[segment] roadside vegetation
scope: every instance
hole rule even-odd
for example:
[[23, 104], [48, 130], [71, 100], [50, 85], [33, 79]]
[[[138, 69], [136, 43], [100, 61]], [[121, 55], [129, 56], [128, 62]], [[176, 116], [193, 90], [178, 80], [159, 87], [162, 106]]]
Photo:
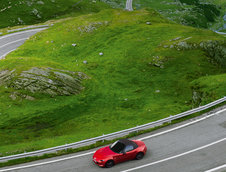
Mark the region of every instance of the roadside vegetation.
[[1, 20], [0, 24], [0, 28], [2, 28], [20, 25], [28, 25], [40, 23], [52, 19], [58, 19], [64, 17], [68, 17], [95, 12], [99, 12], [102, 9], [106, 8], [110, 8], [110, 6], [103, 2], [99, 0], [95, 1], [87, 0], [35, 0], [22, 0], [18, 1], [8, 0], [0, 0], [1, 7], [0, 8], [0, 16]]
[[105, 140], [99, 141], [95, 143], [90, 145], [72, 149], [72, 148], [64, 150], [58, 151], [55, 153], [49, 153], [39, 156], [35, 156], [17, 159], [13, 160], [8, 160], [10, 161], [0, 163], [0, 168], [3, 167], [15, 165], [40, 160], [55, 157], [70, 154], [79, 152], [89, 150], [100, 147], [105, 145], [105, 146], [115, 142], [116, 141], [120, 139], [127, 138], [132, 138], [139, 135], [152, 132], [154, 131], [173, 124], [179, 123], [185, 120], [191, 119], [201, 115], [206, 112], [208, 112], [212, 109], [214, 109], [212, 112], [217, 108], [220, 109], [224, 103], [222, 104], [220, 104], [207, 110], [202, 111], [183, 118], [171, 121], [171, 123], [164, 123], [164, 124], [160, 126], [156, 126], [153, 128], [148, 129], [135, 132], [129, 134], [125, 136], [117, 138], [110, 140]]
[[154, 9], [170, 20], [174, 21], [181, 24], [196, 27], [215, 29], [222, 27], [223, 23], [223, 17], [226, 13], [226, 5], [225, 1], [219, 0], [166, 0], [162, 0], [158, 1], [154, 0], [134, 0], [133, 6], [137, 9], [139, 9], [149, 7]]
[[[68, 1], [60, 0], [24, 0], [20, 1], [4, 0], [0, 0], [1, 7], [0, 8], [0, 16], [1, 20], [0, 24], [0, 28], [3, 28], [21, 25], [28, 25], [40, 23], [47, 21], [51, 19], [56, 19], [68, 17], [71, 17], [94, 12], [98, 12], [103, 9], [114, 8], [125, 8], [126, 0], [66, 0]], [[224, 0], [158, 0], [160, 1], [152, 0], [134, 0], [133, 5], [134, 9], [140, 9], [144, 8], [149, 7], [156, 10], [161, 14], [167, 18], [180, 24], [192, 26], [196, 27], [207, 28], [218, 30], [223, 26], [225, 22], [222, 17], [226, 14], [226, 4]]]
[[[30, 38], [23, 46], [0, 61], [0, 71], [14, 71], [18, 74], [34, 67], [43, 68], [52, 68], [85, 73], [89, 77], [81, 83], [85, 89], [78, 94], [67, 96], [60, 96], [22, 90], [17, 90], [15, 86], [0, 83], [0, 139], [0, 151], [2, 156], [45, 148], [73, 142], [132, 127], [176, 114], [220, 98], [226, 94], [225, 83], [225, 56], [216, 56], [225, 50], [225, 37], [208, 30], [204, 30], [177, 24], [167, 19], [152, 9], [146, 9], [130, 12], [117, 9], [108, 9], [95, 13], [74, 17], [56, 24], [52, 27]], [[19, 96], [15, 97], [15, 92], [32, 97], [32, 99], [27, 99]], [[205, 49], [208, 44], [216, 53], [212, 55]]]

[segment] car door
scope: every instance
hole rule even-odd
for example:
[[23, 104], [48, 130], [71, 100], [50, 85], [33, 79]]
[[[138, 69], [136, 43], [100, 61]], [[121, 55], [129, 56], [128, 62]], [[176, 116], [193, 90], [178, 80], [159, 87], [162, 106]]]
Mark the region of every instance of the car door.
[[132, 152], [133, 147], [132, 147], [128, 145], [119, 153], [119, 154], [114, 156], [114, 161], [117, 163], [123, 162], [129, 160], [133, 159], [132, 158], [133, 153]]
[[122, 153], [120, 153], [116, 155], [113, 157], [113, 159], [116, 164], [124, 161], [124, 154]]
[[124, 156], [124, 160], [130, 160], [134, 159], [134, 154], [135, 154], [134, 150], [135, 152], [134, 147], [133, 145], [127, 145], [125, 148], [124, 152], [125, 152]]
[[127, 145], [122, 151], [122, 153], [120, 153], [117, 155], [115, 155], [113, 159], [114, 159], [115, 163], [118, 163], [134, 159], [135, 157], [135, 150], [133, 146], [134, 145]]

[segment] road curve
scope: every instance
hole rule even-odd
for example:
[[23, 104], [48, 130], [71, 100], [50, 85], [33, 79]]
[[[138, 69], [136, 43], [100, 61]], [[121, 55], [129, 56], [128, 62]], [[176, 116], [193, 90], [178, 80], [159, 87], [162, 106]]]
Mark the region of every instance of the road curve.
[[[144, 140], [148, 148], [147, 154], [142, 161], [131, 161], [120, 164], [110, 169], [99, 168], [94, 164], [92, 162], [92, 154], [97, 149], [81, 153], [34, 162], [7, 168], [0, 169], [0, 172], [10, 171], [27, 172], [50, 172], [54, 171], [61, 172], [65, 171], [82, 172], [116, 171], [126, 172], [133, 171], [148, 172], [152, 171], [159, 172], [182, 172], [190, 172], [205, 171], [217, 169], [217, 171], [225, 170], [226, 158], [226, 108], [224, 111], [217, 114], [210, 115], [209, 117], [200, 121], [184, 127], [176, 127], [173, 131], [166, 134], [161, 134], [165, 132], [157, 133], [155, 137], [152, 135], [146, 134], [132, 139], [137, 139]], [[0, 37], [0, 59], [1, 59], [8, 54], [24, 43], [29, 37], [44, 29], [43, 28], [37, 29], [15, 33]], [[127, 0], [126, 5], [126, 9], [129, 11], [133, 11], [132, 4], [132, 0]], [[164, 129], [163, 130], [169, 131], [172, 126]]]
[[215, 31], [217, 33], [221, 35], [226, 35], [226, 33], [225, 32], [221, 32]]
[[6, 171], [29, 172], [50, 172], [54, 171], [61, 172], [93, 172], [106, 171], [110, 172], [119, 171], [123, 172], [132, 171], [151, 172], [149, 171], [160, 172], [193, 172], [204, 171], [223, 166], [226, 162], [226, 107], [225, 109], [213, 114], [191, 121], [184, 122], [180, 124], [173, 125], [162, 129], [154, 133], [142, 135], [132, 139], [139, 139], [144, 141], [148, 147], [148, 151], [143, 160], [137, 161], [135, 160], [119, 164], [110, 169], [100, 168], [92, 163], [92, 154], [96, 149], [75, 154], [59, 157], [38, 161], [17, 166], [0, 169], [0, 172]]
[[23, 44], [26, 40], [27, 39], [31, 36], [47, 28], [37, 28], [39, 29], [25, 30], [27, 31], [18, 32], [10, 34], [3, 36], [0, 37], [0, 61], [2, 58], [3, 60], [5, 56], [16, 49]]

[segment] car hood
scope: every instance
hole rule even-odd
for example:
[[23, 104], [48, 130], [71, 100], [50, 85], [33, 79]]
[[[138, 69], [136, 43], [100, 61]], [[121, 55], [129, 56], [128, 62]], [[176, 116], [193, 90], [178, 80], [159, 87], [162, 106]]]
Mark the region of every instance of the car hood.
[[106, 158], [110, 156], [116, 155], [118, 153], [113, 152], [109, 147], [108, 145], [107, 147], [101, 148], [96, 151], [93, 156], [93, 158], [95, 158], [97, 160], [101, 160]]

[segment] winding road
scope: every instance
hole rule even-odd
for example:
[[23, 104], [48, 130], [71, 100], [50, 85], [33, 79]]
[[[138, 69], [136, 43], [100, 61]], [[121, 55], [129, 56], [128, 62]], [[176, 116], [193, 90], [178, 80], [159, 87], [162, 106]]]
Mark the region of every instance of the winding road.
[[[23, 172], [54, 172], [52, 171], [61, 172], [99, 172], [103, 171], [114, 172], [118, 171], [125, 172], [135, 171], [138, 172], [151, 172], [149, 171], [158, 172], [203, 172], [201, 171], [211, 172], [215, 171], [219, 172], [226, 171], [226, 106], [224, 109], [212, 114], [204, 115], [194, 120], [187, 121], [161, 129], [157, 131], [139, 136], [131, 139], [139, 139], [144, 141], [148, 147], [148, 151], [143, 160], [137, 161], [135, 160], [119, 164], [110, 169], [100, 168], [92, 163], [92, 155], [97, 149], [82, 152], [33, 162], [0, 169], [0, 172], [12, 171]], [[41, 28], [11, 34], [0, 37], [0, 59], [2, 59], [8, 54], [24, 43], [29, 37], [46, 28]], [[132, 0], [127, 0], [126, 7], [127, 10], [132, 11]]]
[[159, 131], [142, 135], [131, 139], [139, 139], [144, 141], [148, 148], [148, 151], [144, 159], [139, 161], [135, 160], [119, 164], [110, 169], [100, 168], [92, 163], [92, 156], [96, 149], [75, 154], [48, 159], [11, 167], [1, 169], [0, 172], [12, 171], [23, 172], [50, 172], [54, 171], [59, 172], [97, 172], [104, 171], [113, 172], [117, 171], [126, 172], [133, 171], [144, 172], [148, 172], [152, 171], [157, 172], [195, 172], [211, 170], [218, 171], [222, 171], [226, 170], [226, 106], [224, 109], [212, 114], [205, 115], [194, 120], [187, 121], [164, 128]]
[[18, 32], [10, 34], [3, 36], [0, 37], [0, 60], [2, 59], [8, 54], [13, 51], [20, 46], [31, 36], [42, 30], [47, 29], [45, 28], [37, 28], [39, 29], [25, 30], [27, 31]]
[[127, 0], [126, 3], [126, 10], [131, 11], [133, 11], [132, 4], [133, 0]]

